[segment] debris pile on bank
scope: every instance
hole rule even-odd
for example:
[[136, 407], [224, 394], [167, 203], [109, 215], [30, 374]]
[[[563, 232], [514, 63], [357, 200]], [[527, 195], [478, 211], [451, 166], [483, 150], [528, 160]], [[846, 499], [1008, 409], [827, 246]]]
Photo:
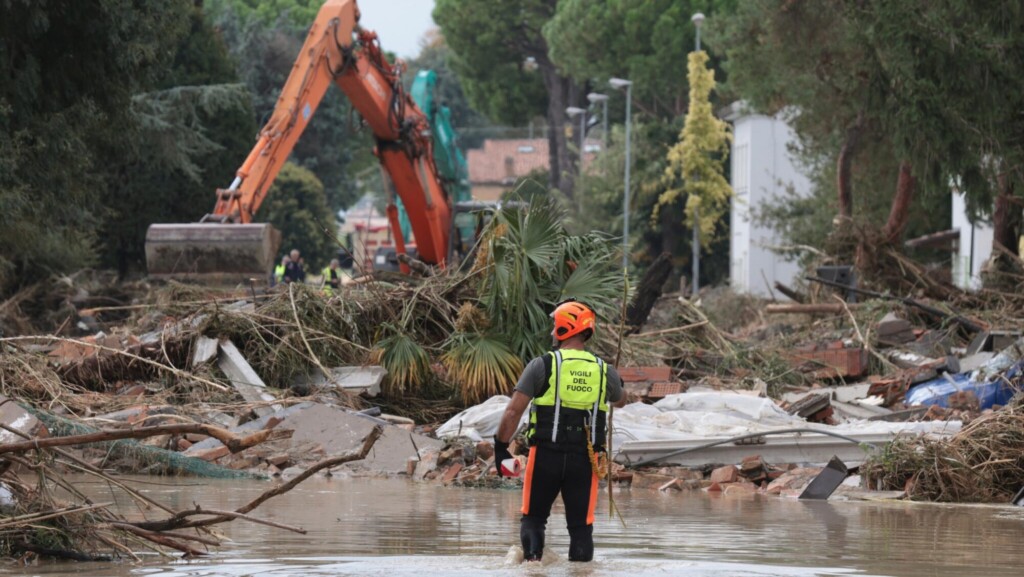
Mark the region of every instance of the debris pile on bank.
[[865, 465], [863, 474], [868, 486], [882, 489], [903, 490], [912, 498], [932, 501], [953, 502], [1007, 502], [1024, 488], [1024, 397], [1017, 396], [1006, 408], [982, 415], [949, 439], [938, 440], [926, 437], [910, 437], [897, 439]]
[[[771, 304], [716, 288], [695, 299], [642, 287], [621, 310], [622, 280], [606, 237], [563, 237], [548, 230], [553, 218], [533, 212], [529, 223], [510, 215], [496, 227], [468, 270], [419, 278], [367, 277], [329, 297], [310, 286], [290, 285], [264, 292], [248, 287], [217, 291], [175, 283], [154, 290], [139, 284], [103, 302], [73, 280], [55, 284], [64, 296], [44, 298], [67, 316], [50, 318], [56, 334], [0, 337], [0, 393], [13, 400], [3, 404], [4, 445], [48, 438], [73, 439], [75, 466], [163, 474], [299, 478], [321, 462], [343, 456], [380, 425], [379, 447], [343, 474], [401, 475], [459, 486], [508, 487], [520, 481], [495, 476], [490, 442], [524, 360], [543, 350], [549, 328], [544, 306], [576, 286], [593, 286], [603, 328], [592, 344], [603, 358], [618, 360], [630, 404], [614, 414], [612, 483], [669, 491], [700, 488], [713, 492], [803, 494], [804, 486], [826, 477], [831, 490], [848, 495], [859, 472], [868, 486], [935, 500], [1001, 500], [1018, 489], [1020, 465], [1010, 457], [1017, 448], [1019, 402], [1012, 401], [1024, 373], [1024, 337], [976, 296], [959, 300], [960, 311], [944, 303], [868, 292], [869, 301], [847, 302], [850, 290], [815, 286], [798, 295], [803, 303]], [[10, 459], [1, 456], [0, 497], [20, 515], [59, 509], [58, 502], [39, 504], [23, 473], [37, 466], [42, 453], [23, 444]], [[31, 309], [24, 294], [7, 304], [4, 327], [28, 325], [12, 312]], [[552, 249], [530, 254], [521, 237], [540, 232], [551, 235]], [[76, 470], [66, 454], [47, 466]], [[928, 458], [937, 458], [949, 467], [927, 471]], [[526, 452], [522, 439], [513, 445], [522, 460]], [[77, 511], [53, 519], [80, 519]], [[626, 322], [613, 324], [626, 308]]]

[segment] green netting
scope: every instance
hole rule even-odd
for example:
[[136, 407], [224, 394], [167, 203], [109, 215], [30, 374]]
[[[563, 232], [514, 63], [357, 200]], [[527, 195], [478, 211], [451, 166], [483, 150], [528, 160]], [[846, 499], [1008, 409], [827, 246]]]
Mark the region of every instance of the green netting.
[[[174, 475], [186, 475], [209, 478], [224, 478], [267, 479], [264, 475], [230, 469], [196, 458], [159, 448], [144, 445], [133, 439], [120, 440], [92, 443], [83, 446], [106, 449], [110, 457], [130, 464], [133, 471], [140, 473]], [[60, 437], [98, 432], [98, 429], [27, 406], [21, 405], [28, 411], [41, 421], [47, 428], [51, 437]]]

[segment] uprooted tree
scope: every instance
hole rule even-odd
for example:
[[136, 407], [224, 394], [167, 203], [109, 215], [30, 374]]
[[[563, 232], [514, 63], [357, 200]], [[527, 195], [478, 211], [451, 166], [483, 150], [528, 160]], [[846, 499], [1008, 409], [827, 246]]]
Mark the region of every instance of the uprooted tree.
[[[846, 240], [843, 257], [857, 255], [862, 271], [870, 277], [885, 267], [876, 257], [898, 247], [904, 233], [924, 234], [948, 228], [951, 190], [964, 191], [973, 218], [994, 215], [997, 242], [1016, 244], [1019, 208], [1009, 211], [1021, 178], [1020, 104], [1024, 13], [998, 2], [981, 8], [967, 1], [938, 5], [918, 1], [845, 3], [778, 0], [753, 0], [737, 4], [736, 11], [713, 22], [711, 44], [728, 55], [729, 87], [759, 111], [786, 113], [800, 140], [801, 156], [812, 170], [819, 205], [797, 201], [776, 216], [798, 221], [788, 229], [813, 237], [807, 222], [838, 222], [832, 237]], [[912, 205], [924, 201], [933, 209], [913, 212]]]

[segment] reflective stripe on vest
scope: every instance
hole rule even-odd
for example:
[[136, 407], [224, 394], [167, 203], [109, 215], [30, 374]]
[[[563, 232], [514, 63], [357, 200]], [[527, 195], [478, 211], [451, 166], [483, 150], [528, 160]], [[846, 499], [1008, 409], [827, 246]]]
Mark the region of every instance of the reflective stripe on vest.
[[608, 410], [606, 399], [606, 367], [603, 361], [590, 353], [576, 350], [553, 351], [552, 371], [549, 377], [549, 386], [541, 396], [533, 400], [533, 408], [531, 412], [531, 423], [535, 428], [537, 424], [536, 407], [553, 407], [554, 411], [551, 442], [557, 442], [562, 407], [590, 412], [590, 427], [591, 443], [597, 445], [597, 421], [599, 412]]

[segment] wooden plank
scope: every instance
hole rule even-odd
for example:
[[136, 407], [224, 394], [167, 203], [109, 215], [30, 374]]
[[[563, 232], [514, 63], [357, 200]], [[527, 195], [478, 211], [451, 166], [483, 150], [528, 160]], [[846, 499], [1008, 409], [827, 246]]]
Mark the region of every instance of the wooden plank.
[[658, 366], [656, 367], [621, 367], [617, 369], [621, 379], [624, 383], [647, 382], [649, 383], [670, 381], [672, 378], [671, 367], [665, 366]]
[[[249, 364], [241, 353], [230, 340], [225, 339], [218, 344], [221, 352], [218, 361], [218, 366], [235, 388], [247, 402], [256, 403], [275, 400], [275, 397], [266, 391], [266, 386], [262, 380]], [[282, 409], [280, 404], [272, 404], [274, 405], [257, 407], [253, 410], [261, 417], [271, 414]]]

